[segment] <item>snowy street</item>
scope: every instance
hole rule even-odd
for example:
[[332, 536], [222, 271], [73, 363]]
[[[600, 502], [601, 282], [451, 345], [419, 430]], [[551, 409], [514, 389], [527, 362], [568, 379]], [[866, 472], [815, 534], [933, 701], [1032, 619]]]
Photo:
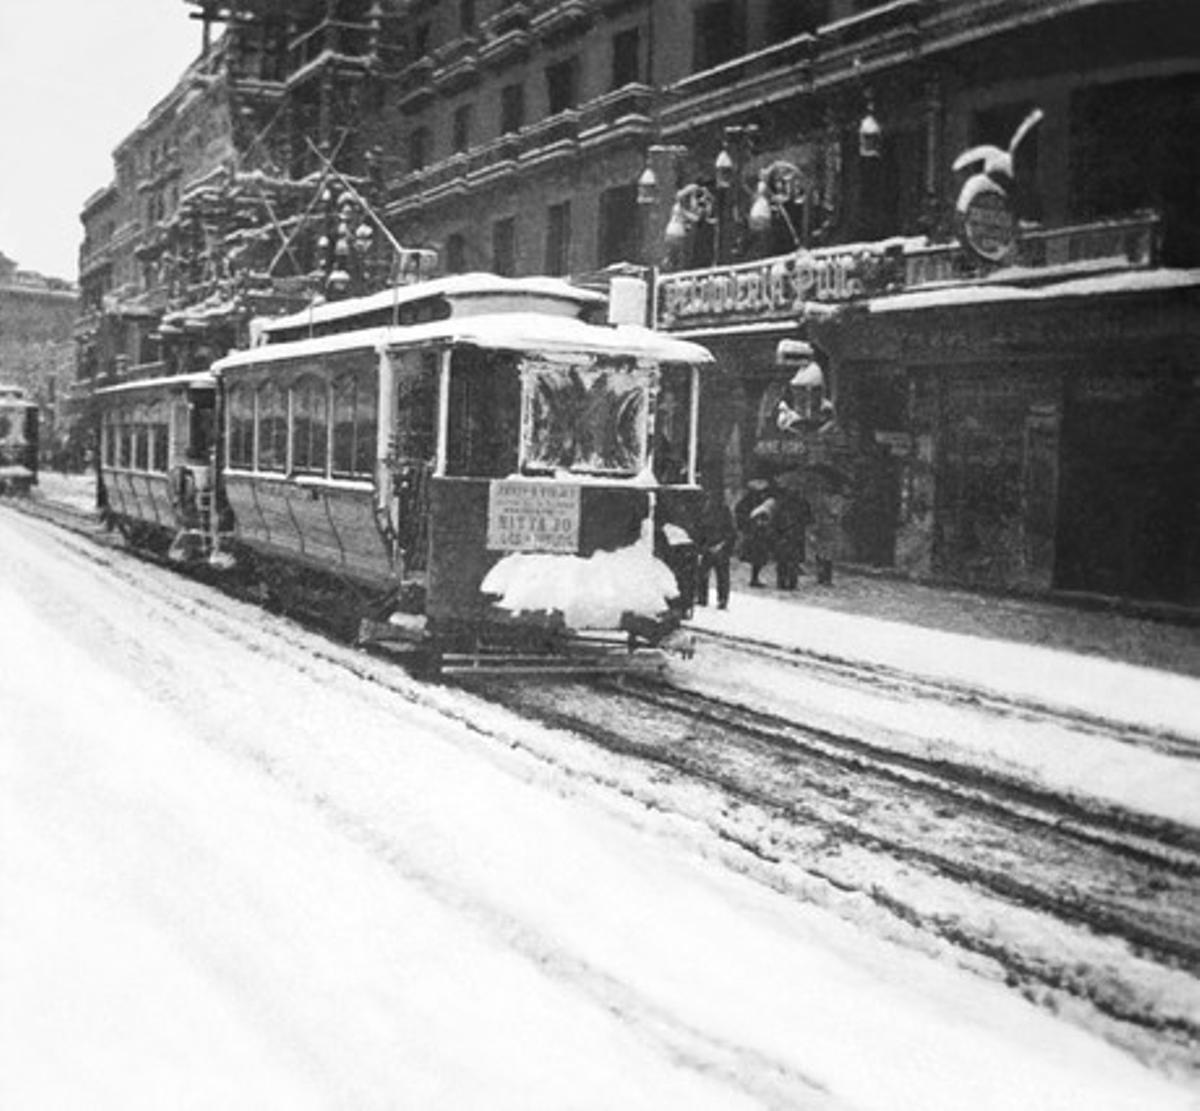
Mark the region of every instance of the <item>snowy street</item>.
[[554, 734], [460, 691], [431, 687], [197, 584], [0, 508], [0, 1107], [27, 1109], [180, 1108], [905, 1108], [1197, 1108], [1195, 1086], [1155, 1073], [1123, 1052], [949, 962], [883, 941], [837, 916], [728, 871], [712, 830], [556, 763]]

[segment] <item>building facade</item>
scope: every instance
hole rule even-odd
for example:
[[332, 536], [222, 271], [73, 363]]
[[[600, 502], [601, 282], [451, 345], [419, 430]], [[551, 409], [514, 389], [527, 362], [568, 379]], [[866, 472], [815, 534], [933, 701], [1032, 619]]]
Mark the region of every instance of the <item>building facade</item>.
[[[1006, 588], [1080, 591], [1195, 603], [1200, 589], [1196, 442], [1196, 275], [1200, 259], [1200, 163], [1193, 138], [1200, 115], [1200, 33], [1183, 0], [365, 0], [191, 0], [204, 31], [200, 59], [116, 153], [116, 179], [85, 206], [83, 374], [186, 369], [246, 339], [251, 315], [397, 282], [427, 269], [563, 274], [593, 283], [615, 268], [637, 268], [652, 279], [655, 324], [706, 341], [723, 366], [706, 410], [704, 480], [733, 496], [756, 474], [786, 474], [815, 499], [839, 486], [839, 557], [915, 576]], [[821, 371], [792, 398], [786, 351], [798, 340], [816, 345]], [[775, 418], [786, 399], [805, 416], [784, 430]]]

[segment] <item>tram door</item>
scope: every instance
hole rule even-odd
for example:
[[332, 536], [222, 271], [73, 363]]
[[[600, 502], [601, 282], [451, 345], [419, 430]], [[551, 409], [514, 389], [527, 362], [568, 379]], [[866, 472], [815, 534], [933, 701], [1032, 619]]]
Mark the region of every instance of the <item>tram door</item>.
[[393, 395], [391, 440], [388, 459], [392, 491], [391, 519], [399, 547], [403, 550], [405, 571], [421, 572], [427, 570], [428, 548], [429, 483], [436, 454], [436, 444], [439, 353], [431, 350], [411, 349], [395, 353], [391, 360], [394, 390]]

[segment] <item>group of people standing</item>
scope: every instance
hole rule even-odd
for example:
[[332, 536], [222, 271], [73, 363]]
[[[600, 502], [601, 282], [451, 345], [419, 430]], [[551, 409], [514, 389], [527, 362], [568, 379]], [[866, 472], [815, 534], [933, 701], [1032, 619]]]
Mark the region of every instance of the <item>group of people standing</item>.
[[770, 479], [754, 479], [731, 510], [719, 492], [708, 490], [699, 518], [689, 531], [689, 554], [686, 580], [693, 605], [708, 605], [710, 583], [715, 579], [717, 607], [727, 608], [730, 593], [731, 563], [735, 555], [750, 565], [750, 587], [764, 587], [763, 572], [774, 561], [777, 587], [782, 590], [795, 590], [808, 553], [810, 532], [814, 541], [816, 581], [824, 585], [832, 582], [832, 554], [820, 528], [822, 513], [815, 513], [803, 493]]

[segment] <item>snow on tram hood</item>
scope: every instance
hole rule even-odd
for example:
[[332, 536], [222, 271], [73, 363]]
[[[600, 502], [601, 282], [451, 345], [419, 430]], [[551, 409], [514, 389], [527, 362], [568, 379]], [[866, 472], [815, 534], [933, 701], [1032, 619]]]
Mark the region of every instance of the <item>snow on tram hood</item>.
[[435, 321], [399, 327], [379, 327], [274, 344], [233, 352], [213, 364], [214, 372], [246, 366], [358, 348], [382, 351], [408, 346], [461, 344], [488, 349], [554, 354], [575, 352], [620, 355], [660, 362], [712, 364], [714, 356], [703, 346], [637, 325], [593, 325], [577, 320], [534, 313], [506, 312]]
[[496, 604], [514, 614], [560, 611], [567, 626], [574, 630], [618, 628], [625, 613], [655, 619], [668, 610], [668, 602], [679, 594], [674, 573], [642, 542], [614, 551], [598, 551], [587, 558], [573, 555], [517, 552], [505, 556], [489, 571], [480, 588], [484, 595], [499, 595]]

